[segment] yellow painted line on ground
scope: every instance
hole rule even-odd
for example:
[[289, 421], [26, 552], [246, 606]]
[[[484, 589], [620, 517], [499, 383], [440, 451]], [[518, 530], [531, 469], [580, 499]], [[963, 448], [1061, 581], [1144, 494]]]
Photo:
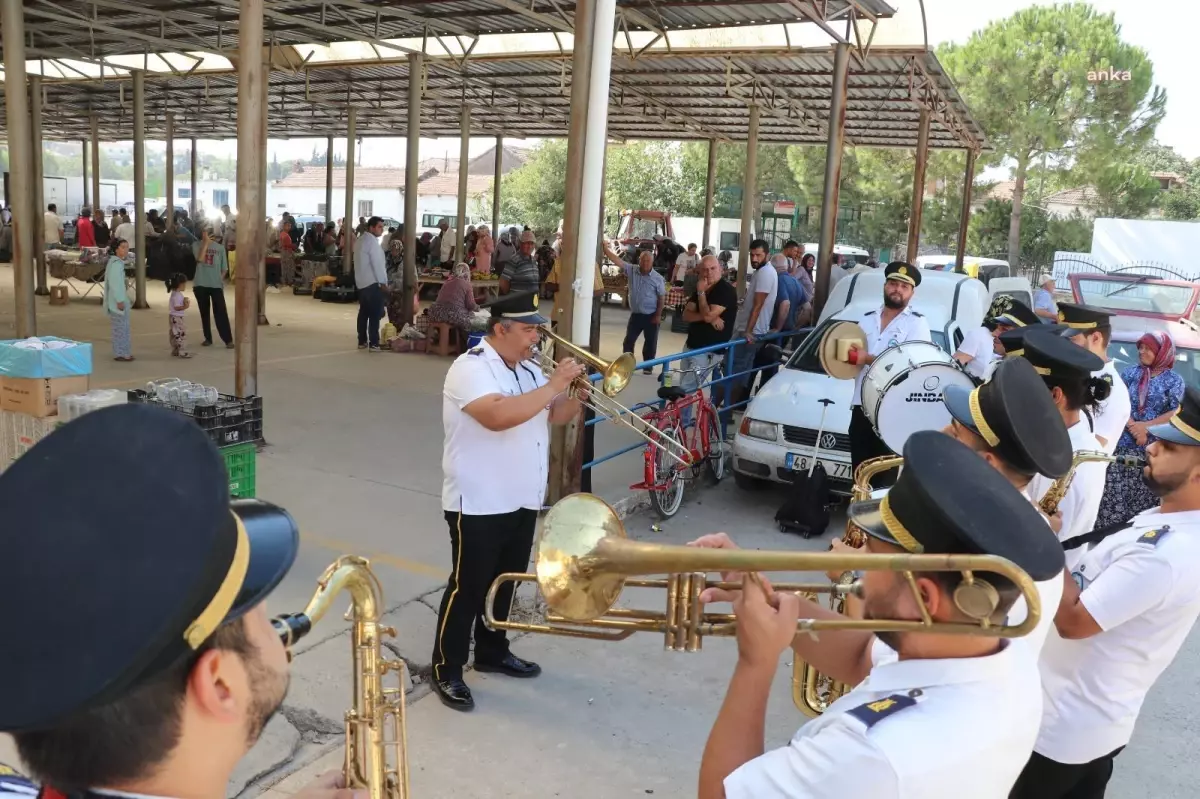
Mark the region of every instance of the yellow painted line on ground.
[[341, 540], [317, 536], [302, 531], [301, 536], [302, 541], [331, 550], [340, 554], [354, 554], [365, 557], [373, 563], [382, 563], [407, 572], [440, 580], [448, 578], [448, 570], [444, 567], [439, 567], [412, 560], [388, 553], [367, 553], [360, 551], [360, 547], [355, 543]]

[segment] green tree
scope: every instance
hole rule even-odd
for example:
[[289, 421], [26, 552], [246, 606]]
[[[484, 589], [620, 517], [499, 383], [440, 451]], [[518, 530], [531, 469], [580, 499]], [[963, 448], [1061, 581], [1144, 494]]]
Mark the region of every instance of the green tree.
[[691, 216], [702, 215], [704, 210], [704, 176], [687, 175], [684, 170], [681, 144], [666, 142], [633, 142], [626, 144], [609, 146], [607, 152], [605, 191], [606, 207], [614, 211], [622, 209], [648, 209], [669, 211], [676, 215]]
[[[947, 45], [938, 55], [1001, 157], [1012, 159], [1015, 185], [1008, 237], [1008, 261], [1019, 262], [1024, 195], [1031, 167], [1045, 156], [1056, 166], [1075, 167], [1076, 175], [1104, 177], [1101, 168], [1149, 141], [1165, 110], [1165, 92], [1152, 84], [1152, 65], [1145, 51], [1122, 42], [1113, 14], [1101, 15], [1084, 3], [1027, 8], [974, 33], [964, 45]], [[1089, 82], [1087, 73], [1112, 68], [1129, 71], [1131, 80]], [[1124, 185], [1122, 180], [1109, 175], [1110, 189]]]
[[[740, 218], [745, 174], [746, 150], [744, 143], [718, 142], [715, 177], [714, 217]], [[802, 208], [807, 201], [789, 166], [789, 147], [782, 145], [760, 144], [757, 154], [756, 187], [760, 200], [791, 200]], [[699, 187], [699, 211], [692, 215], [703, 214], [703, 193], [707, 174], [708, 144], [703, 142], [684, 143], [681, 170], [688, 180]]]
[[[537, 235], [545, 236], [556, 230], [563, 215], [565, 200], [565, 182], [567, 167], [567, 145], [565, 140], [544, 140], [532, 150], [527, 161], [520, 167], [502, 176], [501, 183], [501, 223], [518, 222], [529, 225]], [[480, 209], [485, 217], [491, 217], [490, 188], [485, 201], [480, 203]]]

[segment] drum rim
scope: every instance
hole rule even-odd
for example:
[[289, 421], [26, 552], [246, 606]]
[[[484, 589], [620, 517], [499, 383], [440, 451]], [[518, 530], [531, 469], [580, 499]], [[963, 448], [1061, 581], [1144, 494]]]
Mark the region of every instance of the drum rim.
[[[953, 356], [936, 344], [928, 341], [913, 340], [902, 342], [886, 349], [877, 356], [875, 360], [865, 369], [860, 390], [860, 397], [864, 415], [873, 427], [877, 427], [876, 418], [878, 407], [888, 389], [903, 372], [896, 372], [890, 375], [891, 379], [880, 388], [877, 398], [869, 411], [867, 397], [865, 393], [868, 385], [875, 385], [871, 380], [876, 366], [884, 362], [886, 358], [892, 357], [891, 353], [902, 350], [911, 345], [916, 349], [918, 344], [933, 348], [942, 356], [942, 360], [933, 360], [910, 365], [914, 368], [918, 368], [922, 366], [939, 364], [953, 366], [954, 360]], [[872, 395], [876, 394], [872, 389]]]

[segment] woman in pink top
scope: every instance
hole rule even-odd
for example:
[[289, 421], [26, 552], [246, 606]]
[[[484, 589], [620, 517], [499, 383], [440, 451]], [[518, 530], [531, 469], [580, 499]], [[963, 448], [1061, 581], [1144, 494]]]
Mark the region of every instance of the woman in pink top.
[[476, 231], [477, 236], [475, 244], [475, 262], [474, 267], [475, 271], [485, 274], [490, 274], [492, 270], [492, 257], [495, 246], [487, 225], [480, 225]]

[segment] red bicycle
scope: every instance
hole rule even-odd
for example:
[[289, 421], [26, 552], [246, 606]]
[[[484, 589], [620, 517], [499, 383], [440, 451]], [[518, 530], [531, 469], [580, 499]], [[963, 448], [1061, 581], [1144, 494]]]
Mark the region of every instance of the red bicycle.
[[[646, 412], [642, 417], [657, 430], [681, 443], [690, 455], [687, 466], [682, 464], [668, 452], [665, 446], [651, 442], [644, 449], [644, 480], [630, 488], [648, 491], [651, 506], [660, 518], [666, 519], [675, 515], [681, 506], [686, 483], [706, 472], [715, 484], [725, 476], [728, 455], [717, 412], [702, 387], [718, 365], [719, 361], [702, 368], [668, 371], [680, 380], [684, 374], [695, 374], [697, 388], [690, 392], [677, 385], [660, 387], [658, 395], [664, 402], [663, 407]], [[659, 438], [651, 433], [652, 440]]]

